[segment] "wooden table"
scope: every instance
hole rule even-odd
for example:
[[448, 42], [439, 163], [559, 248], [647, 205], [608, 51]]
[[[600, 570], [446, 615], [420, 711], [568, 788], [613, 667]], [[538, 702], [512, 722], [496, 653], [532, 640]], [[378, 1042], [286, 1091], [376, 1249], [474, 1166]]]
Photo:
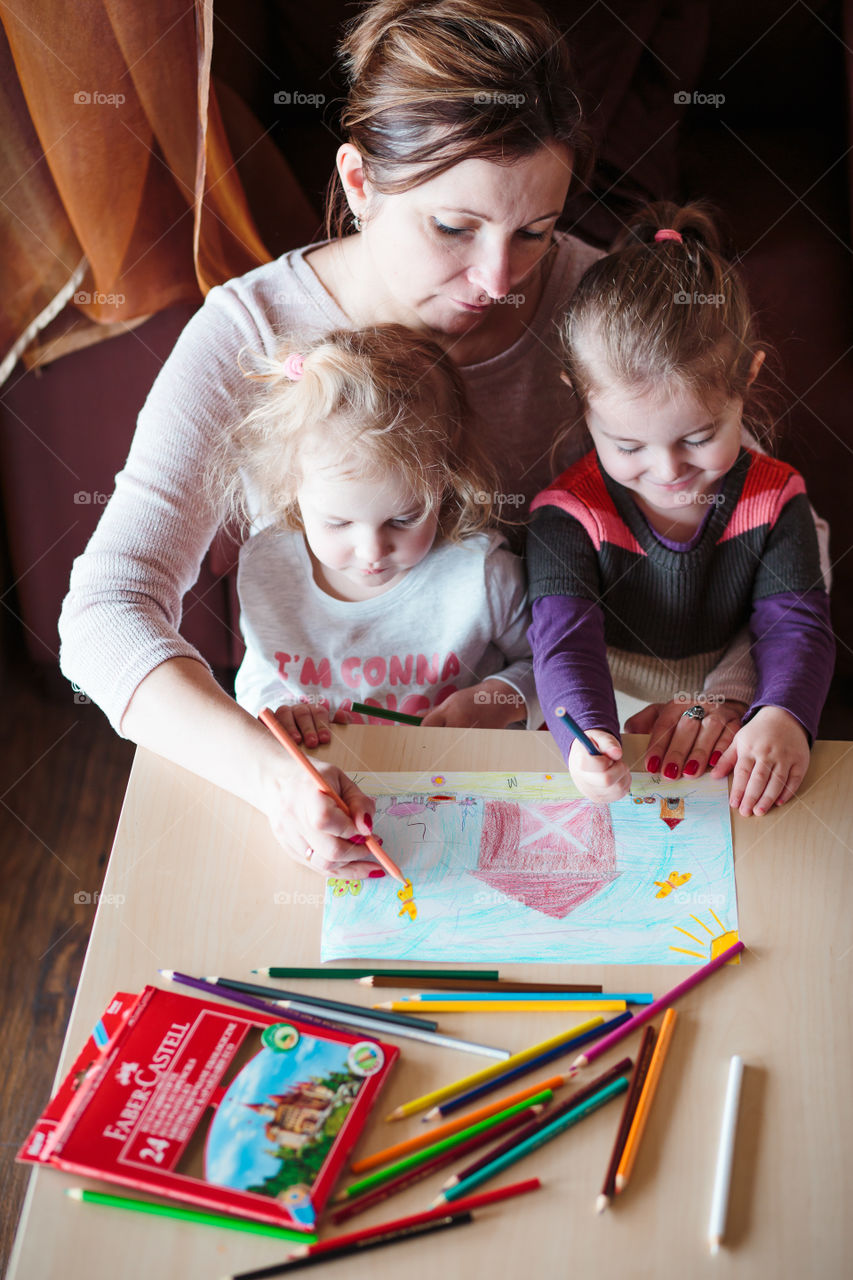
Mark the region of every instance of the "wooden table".
[[[763, 819], [733, 820], [741, 934], [749, 949], [740, 968], [728, 968], [680, 1002], [676, 1036], [630, 1188], [622, 1201], [600, 1218], [593, 1212], [621, 1105], [615, 1102], [507, 1173], [495, 1185], [537, 1174], [546, 1185], [532, 1197], [484, 1211], [476, 1224], [434, 1239], [370, 1254], [370, 1274], [379, 1280], [433, 1276], [558, 1277], [761, 1277], [826, 1280], [849, 1275], [853, 1230], [847, 1199], [853, 1180], [853, 1110], [851, 1025], [853, 952], [853, 743], [818, 743], [806, 783], [793, 803]], [[315, 874], [292, 863], [278, 848], [263, 817], [239, 801], [141, 749], [136, 757], [58, 1072], [63, 1075], [114, 991], [156, 982], [158, 967], [247, 978], [254, 965], [318, 963], [322, 886]], [[276, 1241], [72, 1203], [63, 1193], [81, 1180], [50, 1169], [33, 1173], [9, 1275], [14, 1280], [115, 1280], [198, 1280], [275, 1262], [286, 1253]], [[323, 753], [350, 770], [560, 769], [550, 734], [347, 727]], [[390, 1126], [382, 1118], [395, 1105], [484, 1065], [483, 1059], [400, 1040], [403, 1055], [358, 1149], [362, 1154], [419, 1131], [419, 1117]], [[715, 1155], [729, 1059], [736, 1052], [747, 1062], [726, 1245], [713, 1260], [705, 1246]], [[441, 1029], [517, 1049], [572, 1025], [573, 1017], [546, 1013], [491, 1019], [445, 1014]], [[604, 975], [610, 989], [649, 989], [659, 995], [687, 973], [683, 967], [609, 967]], [[352, 1222], [367, 1225], [427, 1206], [444, 1175], [438, 1175]], [[602, 980], [601, 968], [518, 965], [502, 969], [504, 977]], [[307, 991], [369, 1001], [367, 991], [324, 980], [305, 985]], [[329, 1275], [362, 1279], [368, 1260], [333, 1263]], [[638, 758], [642, 739], [627, 739], [627, 756]], [[622, 1051], [635, 1052], [639, 1037], [630, 1038]]]

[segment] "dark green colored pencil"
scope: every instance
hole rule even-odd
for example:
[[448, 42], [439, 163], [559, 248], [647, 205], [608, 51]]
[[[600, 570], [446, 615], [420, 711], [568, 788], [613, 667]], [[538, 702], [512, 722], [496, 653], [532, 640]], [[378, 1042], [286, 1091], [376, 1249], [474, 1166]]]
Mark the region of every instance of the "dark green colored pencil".
[[351, 711], [373, 717], [385, 719], [404, 724], [417, 726], [422, 723], [422, 718], [408, 714], [371, 706], [359, 703], [351, 703]]

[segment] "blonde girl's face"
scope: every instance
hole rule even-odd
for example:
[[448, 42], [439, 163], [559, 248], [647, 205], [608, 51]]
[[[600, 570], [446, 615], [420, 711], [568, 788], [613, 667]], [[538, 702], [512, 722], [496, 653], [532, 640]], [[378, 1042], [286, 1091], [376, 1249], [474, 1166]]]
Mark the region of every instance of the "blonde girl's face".
[[632, 492], [637, 503], [659, 532], [666, 534], [667, 524], [675, 528], [700, 524], [716, 494], [718, 483], [736, 462], [741, 446], [743, 400], [720, 392], [706, 403], [689, 389], [677, 384], [668, 387], [644, 389], [638, 392], [615, 385], [588, 398], [587, 424], [603, 471]]
[[425, 515], [424, 497], [413, 492], [400, 473], [388, 472], [378, 482], [363, 480], [340, 467], [330, 452], [309, 454], [300, 459], [303, 476], [296, 495], [316, 583], [334, 598], [351, 601], [369, 599], [386, 591], [398, 582], [430, 552], [438, 529], [437, 515]]

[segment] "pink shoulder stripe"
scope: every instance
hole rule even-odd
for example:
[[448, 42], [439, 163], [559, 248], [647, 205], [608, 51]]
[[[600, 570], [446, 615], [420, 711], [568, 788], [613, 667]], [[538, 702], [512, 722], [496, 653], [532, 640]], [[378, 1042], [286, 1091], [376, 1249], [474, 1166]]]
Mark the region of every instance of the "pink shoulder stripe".
[[531, 513], [544, 506], [555, 506], [574, 518], [582, 525], [597, 552], [605, 542], [640, 555], [646, 554], [620, 516], [603, 482], [594, 454], [585, 457], [557, 478], [553, 485], [539, 493], [530, 506]]
[[742, 493], [732, 518], [720, 538], [721, 543], [757, 528], [773, 525], [784, 507], [793, 497], [806, 491], [803, 477], [790, 465], [764, 455], [755, 454], [745, 480]]

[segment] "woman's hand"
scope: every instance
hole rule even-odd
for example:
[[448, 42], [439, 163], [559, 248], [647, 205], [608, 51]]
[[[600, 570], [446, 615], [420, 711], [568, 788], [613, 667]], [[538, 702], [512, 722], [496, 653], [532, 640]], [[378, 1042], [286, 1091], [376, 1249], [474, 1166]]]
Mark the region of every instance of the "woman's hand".
[[712, 777], [723, 777], [734, 767], [729, 805], [743, 816], [763, 816], [774, 806], [783, 804], [794, 796], [806, 773], [809, 762], [808, 738], [801, 724], [791, 714], [779, 707], [766, 706], [761, 708], [751, 720], [737, 732], [732, 743], [714, 767]]
[[487, 679], [481, 683], [453, 693], [424, 717], [422, 723], [424, 727], [472, 727], [502, 729], [515, 722], [527, 720], [526, 704], [522, 696], [511, 686], [499, 679]]
[[285, 759], [279, 759], [279, 765], [267, 779], [263, 809], [276, 838], [294, 860], [326, 877], [358, 879], [385, 874], [373, 858], [365, 854], [362, 842], [371, 834], [375, 801], [363, 794], [352, 780], [336, 766], [318, 761], [313, 762], [324, 779], [344, 800], [353, 816], [351, 821], [299, 766]]
[[588, 798], [599, 803], [612, 803], [624, 797], [630, 791], [630, 773], [623, 761], [621, 742], [606, 731], [590, 729], [585, 732], [602, 754], [593, 757], [579, 741], [574, 741], [570, 750], [568, 762], [570, 773], [577, 788]]
[[733, 701], [700, 703], [705, 714], [701, 720], [685, 716], [687, 707], [683, 700], [651, 704], [627, 720], [623, 729], [631, 733], [648, 733], [650, 737], [645, 753], [645, 768], [652, 773], [659, 773], [670, 781], [683, 774], [692, 777], [701, 775], [708, 766], [715, 769], [715, 776], [725, 776], [716, 772], [716, 767], [731, 745], [746, 710], [745, 704]]

